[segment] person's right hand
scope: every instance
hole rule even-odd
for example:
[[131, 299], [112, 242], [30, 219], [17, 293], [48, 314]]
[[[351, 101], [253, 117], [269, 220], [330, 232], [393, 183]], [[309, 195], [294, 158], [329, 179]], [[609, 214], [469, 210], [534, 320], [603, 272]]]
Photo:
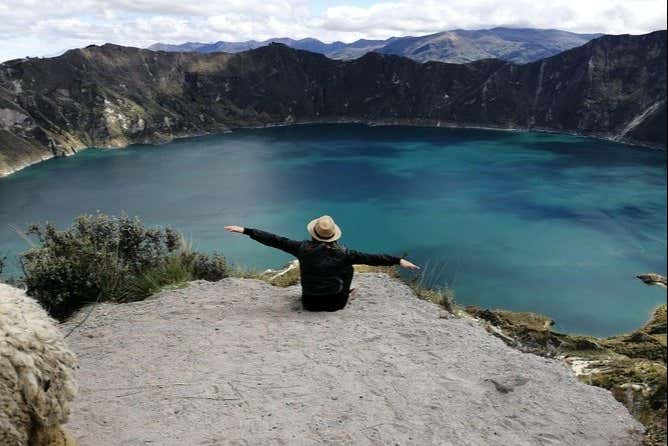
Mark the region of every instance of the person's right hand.
[[230, 225], [229, 226], [225, 226], [224, 229], [229, 232], [243, 234], [245, 228], [240, 226]]
[[412, 270], [416, 270], [420, 269], [420, 267], [407, 260], [402, 258], [400, 261], [399, 265], [404, 268]]

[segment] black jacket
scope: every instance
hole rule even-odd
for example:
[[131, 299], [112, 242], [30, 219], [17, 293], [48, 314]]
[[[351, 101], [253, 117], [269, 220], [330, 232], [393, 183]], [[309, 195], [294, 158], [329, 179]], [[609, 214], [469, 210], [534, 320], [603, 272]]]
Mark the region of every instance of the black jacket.
[[301, 282], [303, 295], [308, 296], [333, 295], [344, 291], [347, 292], [352, 278], [352, 265], [359, 264], [378, 266], [389, 266], [399, 264], [400, 258], [396, 256], [368, 254], [348, 249], [341, 245], [309, 240], [297, 241], [256, 229], [245, 228], [244, 233], [262, 244], [282, 250], [296, 257], [300, 263]]

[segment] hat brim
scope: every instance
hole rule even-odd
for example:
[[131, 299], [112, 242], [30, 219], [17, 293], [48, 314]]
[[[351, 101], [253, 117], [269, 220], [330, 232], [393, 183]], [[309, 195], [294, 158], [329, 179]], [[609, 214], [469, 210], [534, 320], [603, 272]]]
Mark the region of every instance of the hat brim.
[[335, 230], [334, 235], [330, 238], [325, 239], [321, 237], [316, 233], [314, 227], [319, 218], [317, 218], [307, 223], [307, 229], [311, 236], [315, 239], [319, 241], [327, 242], [331, 242], [336, 241], [341, 238], [342, 232], [338, 225], [334, 224]]

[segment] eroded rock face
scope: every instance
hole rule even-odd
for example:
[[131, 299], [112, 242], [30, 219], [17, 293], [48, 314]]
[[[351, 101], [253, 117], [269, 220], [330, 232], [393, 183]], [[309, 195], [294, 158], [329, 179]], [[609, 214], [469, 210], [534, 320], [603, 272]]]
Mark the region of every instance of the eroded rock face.
[[56, 155], [68, 154], [87, 146], [117, 147], [136, 142], [162, 142], [178, 136], [195, 135], [240, 127], [282, 123], [356, 121], [373, 123], [537, 129], [577, 133], [666, 148], [666, 31], [640, 36], [604, 36], [585, 45], [533, 63], [521, 65], [490, 59], [460, 65], [432, 62], [422, 64], [406, 58], [372, 53], [351, 61], [332, 60], [320, 55], [276, 44], [237, 54], [166, 53], [111, 45], [72, 50], [57, 58], [13, 60], [0, 65], [0, 107], [4, 112], [0, 129], [0, 174], [5, 174], [27, 163]]
[[[214, 444], [495, 445], [638, 445], [642, 427], [608, 391], [581, 383], [563, 363], [512, 349], [471, 320], [439, 317], [440, 306], [417, 298], [408, 286], [384, 274], [366, 273], [355, 276], [356, 297], [344, 310], [332, 313], [313, 313], [301, 311], [299, 286], [279, 288], [254, 279], [224, 279], [218, 283], [194, 282], [184, 289], [167, 291], [145, 301], [119, 305], [99, 304], [92, 311], [86, 322], [67, 339], [80, 357], [79, 394], [69, 428], [78, 435], [81, 445], [155, 444], [166, 445]], [[77, 324], [86, 314], [80, 314], [67, 324]]]

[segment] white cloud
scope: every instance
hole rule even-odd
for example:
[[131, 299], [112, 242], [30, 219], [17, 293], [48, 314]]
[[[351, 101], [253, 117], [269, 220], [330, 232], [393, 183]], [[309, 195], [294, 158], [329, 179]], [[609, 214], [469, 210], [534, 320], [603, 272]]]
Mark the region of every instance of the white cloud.
[[379, 0], [370, 4], [356, 0], [339, 0], [335, 6], [316, 8], [313, 0], [210, 0], [206, 4], [176, 0], [0, 0], [0, 61], [15, 57], [49, 55], [68, 48], [108, 42], [137, 46], [146, 46], [157, 41], [168, 42], [264, 39], [272, 37], [315, 37], [327, 41], [339, 40], [350, 41], [360, 38], [385, 38], [393, 36], [426, 34], [454, 28], [472, 29], [496, 26], [519, 26], [563, 29], [577, 32], [642, 33], [666, 28], [666, 2], [658, 0], [568, 0], [548, 2], [529, 0]]
[[353, 31], [375, 33], [379, 30], [392, 31], [403, 34], [433, 32], [457, 28], [472, 29], [496, 26], [523, 26], [541, 28], [556, 28], [579, 32], [638, 33], [665, 28], [666, 18], [666, 2], [646, 0], [617, 1], [601, 0], [546, 2], [531, 0], [512, 0], [508, 1], [488, 0], [467, 1], [463, 0], [436, 1], [432, 0], [418, 1], [404, 0], [395, 2], [380, 2], [365, 8], [352, 6], [340, 6], [329, 8], [325, 14], [323, 28], [329, 31]]

